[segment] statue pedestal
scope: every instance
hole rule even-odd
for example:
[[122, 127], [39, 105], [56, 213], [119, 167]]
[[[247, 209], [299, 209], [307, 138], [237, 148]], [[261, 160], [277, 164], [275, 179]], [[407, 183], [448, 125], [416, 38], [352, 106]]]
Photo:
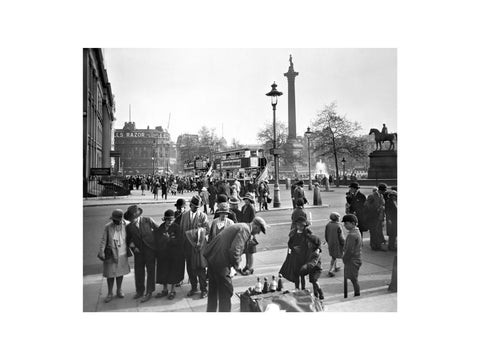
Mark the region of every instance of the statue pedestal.
[[396, 151], [392, 150], [381, 150], [372, 152], [369, 156], [370, 160], [370, 166], [368, 170], [368, 179], [397, 179], [397, 155]]

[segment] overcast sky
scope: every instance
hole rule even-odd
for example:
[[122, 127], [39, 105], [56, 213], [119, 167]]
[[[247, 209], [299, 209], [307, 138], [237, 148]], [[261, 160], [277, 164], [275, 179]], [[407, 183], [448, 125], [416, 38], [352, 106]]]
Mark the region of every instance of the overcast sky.
[[360, 123], [365, 134], [373, 127], [381, 129], [382, 123], [386, 124], [390, 132], [397, 132], [397, 49], [104, 49], [107, 71], [116, 103], [116, 128], [122, 128], [129, 119], [129, 103], [132, 109], [132, 119], [138, 128], [161, 126], [166, 128], [171, 113], [169, 131], [174, 142], [181, 133], [197, 133], [202, 125], [215, 129], [219, 136], [223, 135], [229, 144], [234, 136], [242, 143], [257, 143], [256, 134], [268, 122], [272, 123], [272, 109], [269, 98], [265, 94], [271, 90], [271, 84], [275, 81], [283, 95], [279, 99], [277, 107], [277, 120], [288, 123], [288, 104], [287, 79], [283, 74], [288, 71], [290, 54], [292, 54], [295, 71], [299, 73], [295, 80], [296, 102], [297, 136], [302, 135], [316, 115], [327, 104], [336, 101], [338, 105], [338, 113]]

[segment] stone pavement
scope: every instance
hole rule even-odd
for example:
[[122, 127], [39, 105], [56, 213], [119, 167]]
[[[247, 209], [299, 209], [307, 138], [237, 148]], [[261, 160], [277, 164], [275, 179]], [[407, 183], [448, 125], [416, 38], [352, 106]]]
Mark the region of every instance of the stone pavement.
[[[352, 284], [348, 284], [349, 294], [347, 299], [343, 299], [343, 270], [338, 271], [335, 277], [328, 277], [326, 270], [329, 264], [328, 250], [322, 245], [322, 266], [324, 270], [319, 281], [325, 296], [324, 304], [327, 311], [355, 312], [359, 311], [376, 312], [397, 312], [397, 295], [388, 291], [392, 270], [394, 252], [375, 252], [370, 249], [367, 237], [364, 241], [362, 265], [360, 269], [359, 281], [361, 288], [361, 296], [354, 298]], [[123, 299], [115, 298], [109, 303], [103, 303], [107, 292], [106, 280], [99, 274], [85, 276], [83, 285], [84, 297], [84, 312], [101, 312], [122, 311], [145, 312], [151, 311], [160, 312], [205, 312], [207, 299], [200, 299], [199, 293], [191, 298], [186, 297], [186, 293], [190, 290], [190, 285], [186, 282], [181, 286], [176, 288], [176, 296], [173, 300], [153, 298], [145, 303], [132, 299], [135, 293], [133, 267], [133, 260], [130, 260], [132, 270], [130, 274], [124, 277], [123, 290], [127, 296]], [[272, 275], [277, 275], [286, 255], [286, 248], [272, 251], [257, 252], [254, 257], [255, 267], [254, 275], [246, 276], [237, 275], [233, 278], [234, 292], [239, 293], [255, 285], [257, 276], [261, 278], [262, 283], [265, 276], [270, 281]], [[240, 304], [238, 296], [234, 295], [232, 299], [232, 312], [240, 312]], [[293, 283], [284, 280], [284, 289], [293, 290]], [[313, 288], [306, 277], [307, 289]], [[163, 287], [157, 284], [155, 294]], [[185, 281], [188, 281], [188, 276], [185, 271]]]

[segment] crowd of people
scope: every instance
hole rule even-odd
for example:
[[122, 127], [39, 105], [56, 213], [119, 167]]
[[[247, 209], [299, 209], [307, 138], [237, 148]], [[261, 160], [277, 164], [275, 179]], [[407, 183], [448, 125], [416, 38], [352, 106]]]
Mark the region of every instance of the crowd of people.
[[[221, 190], [216, 192], [213, 207], [210, 203], [212, 193], [202, 196], [206, 187], [202, 188], [200, 194], [194, 193], [187, 206], [185, 199], [179, 198], [175, 204], [176, 212], [172, 209], [166, 210], [160, 224], [150, 217], [143, 216], [143, 210], [137, 205], [130, 205], [125, 213], [120, 209], [116, 209], [111, 216], [112, 221], [105, 226], [98, 255], [104, 265], [103, 275], [107, 278], [108, 292], [104, 302], [110, 302], [113, 298], [113, 289], [115, 281], [117, 285], [117, 297], [123, 298], [122, 284], [123, 276], [130, 272], [128, 257], [134, 255], [135, 294], [134, 298], [146, 303], [152, 298], [157, 283], [162, 289], [154, 296], [158, 298], [166, 297], [171, 300], [176, 297], [175, 288], [183, 283], [185, 267], [191, 287], [186, 296], [191, 297], [198, 293], [202, 299], [208, 297], [207, 311], [230, 311], [233, 288], [230, 275], [231, 268], [239, 275], [251, 275], [254, 271], [253, 255], [256, 251], [256, 235], [261, 232], [265, 233], [267, 226], [265, 221], [256, 215], [254, 194], [247, 192], [243, 197], [235, 194], [228, 196], [224, 190], [224, 182], [209, 184]], [[240, 270], [241, 257], [244, 253], [246, 258], [246, 266]], [[210, 205], [213, 220], [209, 221], [206, 204]], [[240, 200], [244, 205], [239, 209]], [[199, 210], [204, 206], [204, 211]]]
[[[192, 297], [198, 293], [202, 299], [208, 297], [207, 311], [230, 311], [233, 288], [231, 277], [236, 274], [247, 276], [254, 273], [254, 257], [258, 243], [256, 235], [266, 233], [267, 223], [256, 213], [268, 209], [269, 192], [267, 183], [255, 185], [251, 182], [243, 186], [221, 180], [202, 182], [200, 190], [193, 195], [188, 203], [181, 197], [175, 202], [175, 209], [166, 209], [161, 223], [142, 215], [143, 211], [138, 205], [130, 205], [125, 213], [120, 209], [113, 210], [111, 221], [105, 227], [98, 256], [104, 263], [103, 276], [107, 278], [108, 293], [104, 302], [110, 302], [113, 298], [113, 288], [116, 281], [118, 298], [123, 298], [122, 284], [123, 276], [130, 272], [128, 257], [134, 256], [135, 298], [145, 302], [151, 300], [157, 283], [162, 288], [154, 297], [172, 300], [176, 297], [176, 288], [182, 284], [186, 269], [191, 288], [185, 296]], [[396, 221], [397, 197], [396, 186], [389, 189], [382, 183], [367, 196], [362, 193], [358, 182], [352, 182], [346, 195], [346, 214], [342, 219], [344, 230], [340, 224], [340, 214], [333, 212], [325, 229], [324, 237], [331, 259], [327, 276], [333, 277], [341, 269], [336, 260], [343, 260], [345, 278], [351, 280], [355, 296], [360, 296], [358, 273], [361, 264], [362, 232], [369, 230], [371, 250], [384, 250], [383, 221], [387, 221], [388, 250], [396, 250]], [[305, 279], [307, 275], [312, 286], [314, 296], [323, 301], [324, 296], [318, 280], [322, 271], [320, 259], [321, 245], [320, 237], [312, 232], [304, 208], [307, 201], [301, 180], [293, 184], [291, 192], [294, 209], [291, 215], [291, 225], [287, 244], [289, 251], [289, 272], [296, 289], [306, 289]], [[245, 266], [240, 269], [241, 257], [245, 254]], [[259, 205], [258, 211], [255, 206], [257, 197]], [[208, 214], [213, 215], [213, 219], [209, 220]], [[280, 271], [284, 270], [287, 260]]]

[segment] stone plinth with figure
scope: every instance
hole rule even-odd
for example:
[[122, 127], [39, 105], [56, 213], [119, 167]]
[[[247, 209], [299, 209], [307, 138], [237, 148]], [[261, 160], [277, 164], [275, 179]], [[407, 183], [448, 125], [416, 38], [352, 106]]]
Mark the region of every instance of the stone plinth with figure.
[[[389, 133], [384, 123], [381, 131], [374, 128], [370, 129], [369, 135], [374, 135], [376, 144], [376, 150], [369, 155], [370, 161], [370, 166], [368, 172], [368, 179], [397, 179], [397, 153], [395, 150], [395, 143], [397, 140], [397, 133]], [[388, 150], [382, 150], [382, 144], [387, 141], [389, 142], [389, 146]]]

